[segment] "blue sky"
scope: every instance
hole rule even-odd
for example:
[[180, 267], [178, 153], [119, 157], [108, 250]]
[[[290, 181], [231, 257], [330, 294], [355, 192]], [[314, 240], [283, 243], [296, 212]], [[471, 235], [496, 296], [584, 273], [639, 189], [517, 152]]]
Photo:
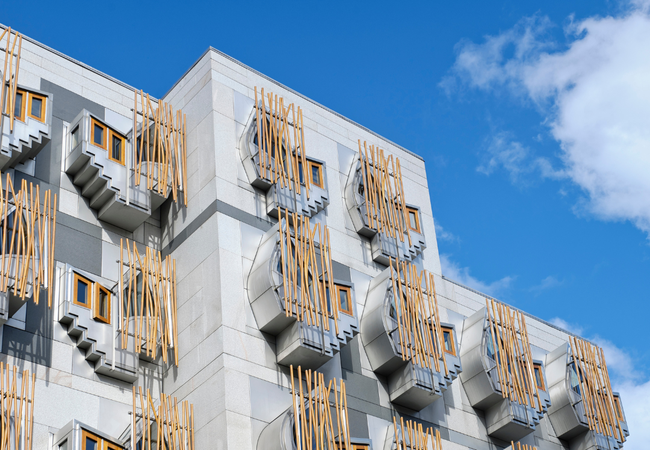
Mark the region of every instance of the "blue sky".
[[247, 2], [245, 11], [240, 2], [183, 3], [91, 2], [12, 2], [3, 6], [0, 22], [155, 96], [162, 96], [210, 45], [425, 157], [444, 273], [540, 317], [573, 329], [605, 346], [610, 361], [625, 369], [614, 373], [631, 421], [632, 437], [626, 449], [640, 448], [648, 439], [648, 406], [635, 399], [650, 398], [650, 348], [645, 326], [650, 310], [650, 78], [650, 22], [644, 2], [589, 1], [405, 2]]

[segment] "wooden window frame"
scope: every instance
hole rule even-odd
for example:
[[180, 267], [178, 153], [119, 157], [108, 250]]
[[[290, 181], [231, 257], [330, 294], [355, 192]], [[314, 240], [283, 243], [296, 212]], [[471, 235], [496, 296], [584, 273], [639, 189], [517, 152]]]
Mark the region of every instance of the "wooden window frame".
[[[118, 163], [125, 166], [125, 156], [126, 138], [120, 134], [109, 128], [108, 129], [108, 144], [106, 147], [108, 152], [108, 156], [110, 160]], [[112, 153], [112, 145], [113, 137], [117, 137], [121, 141], [122, 145], [121, 150], [120, 160], [113, 158]]]
[[[419, 214], [419, 209], [407, 206], [406, 206], [408, 221], [408, 225], [409, 229], [421, 234], [421, 228]], [[414, 227], [411, 223], [411, 218], [410, 213], [413, 212], [415, 217], [416, 223], [416, 227]]]
[[124, 450], [119, 445], [115, 444], [104, 439], [103, 441], [103, 445], [101, 450]]
[[[337, 284], [335, 284], [336, 290], [336, 294], [339, 310], [340, 311], [350, 316], [354, 317], [353, 307], [352, 302], [351, 288], [348, 286]], [[347, 293], [349, 302], [350, 310], [343, 309], [341, 303], [340, 290], [345, 290]]]
[[[90, 309], [92, 304], [93, 286], [94, 283], [82, 275], [81, 275], [73, 271], [74, 275], [73, 279], [74, 287], [74, 292], [73, 303], [80, 306]], [[77, 289], [78, 287], [78, 282], [79, 280], [83, 281], [88, 287], [88, 305], [77, 301], [78, 295]]]
[[[26, 106], [28, 99], [29, 93], [23, 89], [17, 88], [16, 95], [21, 94], [23, 97], [22, 107], [21, 108], [20, 115], [14, 115], [15, 120], [18, 120], [22, 122], [26, 122], [25, 117]], [[5, 100], [6, 110], [6, 114], [9, 114], [9, 102]], [[7, 99], [11, 93], [7, 90]]]
[[536, 382], [537, 388], [543, 390], [541, 391], [546, 391], [545, 380], [543, 371], [543, 367], [542, 365], [538, 363], [534, 363], [533, 366], [533, 374], [535, 375], [535, 370], [539, 369], [540, 378], [542, 386], [537, 385], [537, 377], [535, 376], [535, 380]]
[[[46, 96], [29, 92], [29, 101], [27, 102], [29, 106], [26, 113], [28, 117], [29, 117], [42, 123], [45, 123], [45, 117], [47, 97]], [[41, 118], [31, 115], [31, 102], [32, 98], [37, 98], [42, 100], [41, 109]]]
[[[323, 166], [323, 164], [315, 161], [308, 160], [309, 170], [309, 175], [311, 184], [319, 187], [323, 189], [324, 189]], [[316, 183], [313, 178], [313, 174], [312, 167], [317, 167], [319, 173], [320, 183]]]
[[[99, 283], [95, 283], [95, 300], [93, 303], [93, 319], [100, 321], [107, 324], [111, 324], [111, 298], [112, 294], [111, 291], [106, 288]], [[107, 311], [107, 318], [101, 315], [99, 310], [100, 304], [100, 300], [99, 302], [101, 292], [106, 293], [108, 298]]]
[[[456, 353], [456, 347], [454, 335], [453, 331], [454, 331], [452, 327], [442, 326], [441, 327], [442, 336], [443, 344], [443, 348], [445, 352], [452, 355], [453, 356], [457, 356]], [[450, 335], [451, 341], [451, 345], [452, 351], [447, 350], [446, 345], [444, 345], [444, 335], [446, 331], [448, 331]]]
[[89, 437], [97, 442], [97, 450], [101, 450], [102, 448], [102, 443], [103, 439], [100, 437], [82, 428], [82, 439], [81, 448], [82, 450], [86, 450], [86, 439]]
[[[109, 128], [104, 124], [100, 122], [96, 119], [91, 117], [91, 131], [90, 144], [102, 149], [107, 150], [107, 141]], [[104, 129], [102, 145], [98, 145], [95, 141], [94, 136], [95, 138], [95, 125], [97, 125]]]

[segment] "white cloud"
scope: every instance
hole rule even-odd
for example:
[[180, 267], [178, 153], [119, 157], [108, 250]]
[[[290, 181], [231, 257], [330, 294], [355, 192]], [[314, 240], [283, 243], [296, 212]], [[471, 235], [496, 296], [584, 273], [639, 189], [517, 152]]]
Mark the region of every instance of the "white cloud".
[[456, 242], [460, 242], [460, 238], [448, 231], [443, 228], [437, 220], [434, 220], [435, 224], [435, 228], [436, 238], [439, 241]]
[[477, 171], [487, 175], [491, 175], [496, 170], [502, 167], [508, 172], [511, 180], [515, 184], [527, 184], [531, 179], [530, 174], [537, 173], [543, 178], [560, 178], [565, 175], [561, 172], [555, 170], [547, 159], [535, 156], [530, 149], [519, 142], [513, 139], [512, 133], [502, 131], [492, 135], [488, 142], [486, 154], [482, 163], [477, 167]]
[[[517, 97], [534, 103], [540, 111], [552, 137], [559, 143], [563, 167], [559, 173], [565, 175], [581, 188], [586, 200], [578, 203], [583, 209], [605, 220], [628, 220], [650, 235], [650, 128], [647, 124], [650, 111], [650, 38], [649, 1], [634, 2], [618, 17], [594, 17], [571, 23], [566, 30], [567, 41], [562, 48], [548, 37], [547, 32], [552, 25], [547, 18], [538, 16], [524, 19], [513, 28], [496, 36], [487, 36], [483, 43], [461, 42], [458, 47], [458, 55], [450, 76], [440, 83], [448, 90], [455, 84], [488, 91], [513, 93]], [[511, 142], [492, 166], [501, 164], [512, 174], [531, 156], [525, 154], [525, 147], [518, 147]]]
[[[647, 443], [650, 439], [650, 395], [650, 380], [647, 375], [635, 365], [635, 359], [629, 353], [607, 340], [596, 336], [588, 338], [603, 349], [612, 385], [612, 389], [620, 394], [630, 432], [630, 436], [624, 446], [625, 450], [639, 450], [647, 448]], [[550, 320], [551, 323], [576, 335], [582, 335], [584, 330], [581, 326], [567, 322], [557, 317]]]
[[529, 291], [537, 295], [543, 291], [557, 287], [562, 285], [563, 281], [559, 279], [552, 275], [549, 275], [540, 281], [540, 283], [530, 288], [529, 287]]
[[501, 293], [509, 288], [514, 280], [514, 277], [508, 276], [502, 278], [491, 283], [487, 283], [479, 280], [471, 275], [469, 267], [462, 267], [457, 263], [451, 260], [449, 255], [441, 254], [440, 257], [442, 274], [446, 277], [451, 279], [490, 296], [496, 297]]

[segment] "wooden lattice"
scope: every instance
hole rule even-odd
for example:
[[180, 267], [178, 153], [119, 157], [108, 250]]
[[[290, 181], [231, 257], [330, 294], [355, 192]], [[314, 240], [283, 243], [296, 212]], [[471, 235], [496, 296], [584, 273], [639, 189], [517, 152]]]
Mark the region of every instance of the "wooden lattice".
[[11, 176], [7, 174], [4, 192], [0, 186], [0, 216], [2, 220], [2, 247], [0, 251], [0, 290], [6, 292], [11, 288], [8, 283], [13, 282], [13, 295], [19, 295], [23, 300], [27, 293], [27, 283], [32, 286], [34, 303], [39, 304], [40, 290], [48, 287], [48, 307], [52, 305], [52, 278], [54, 262], [54, 249], [56, 229], [57, 195], [45, 189], [42, 206], [40, 186], [29, 183], [29, 189], [26, 180], [22, 180], [20, 190], [15, 191]]
[[393, 417], [394, 433], [396, 450], [442, 450], [441, 436], [438, 430], [431, 427], [424, 428], [421, 423], [417, 423], [411, 420], [404, 421], [403, 417], [401, 417], [399, 426], [394, 415]]
[[366, 209], [366, 217], [369, 228], [373, 229], [380, 233], [404, 242], [406, 234], [409, 245], [412, 245], [409, 227], [409, 218], [407, 213], [399, 158], [392, 155], [385, 156], [384, 150], [372, 145], [367, 145], [364, 140], [363, 148], [359, 139], [359, 158], [361, 169], [361, 181], [363, 185], [363, 192]]
[[[297, 367], [297, 378], [294, 379], [294, 368], [290, 365], [291, 389], [294, 417], [294, 430], [297, 448], [315, 450], [353, 450], [350, 438], [347, 401], [345, 383], [341, 379], [337, 387], [337, 380], [333, 379], [326, 383], [323, 374], [315, 371], [308, 370], [302, 371], [300, 366]], [[334, 401], [329, 400], [333, 395]]]
[[523, 445], [519, 442], [515, 443], [514, 441], [511, 441], [511, 450], [537, 450], [537, 447], [532, 445], [527, 444], [523, 444]]
[[[6, 41], [4, 51], [4, 64], [2, 84], [0, 91], [0, 116], [6, 112], [10, 120], [10, 131], [13, 132], [15, 116], [15, 108], [17, 89], [17, 83], [20, 64], [22, 44], [22, 36], [19, 32], [12, 35], [11, 27], [4, 30], [0, 36], [0, 46], [6, 34]], [[16, 54], [16, 45], [18, 45], [18, 49]], [[24, 97], [23, 102], [28, 101]], [[2, 124], [2, 120], [0, 120], [0, 125]]]
[[35, 374], [30, 375], [28, 370], [23, 370], [20, 385], [17, 380], [17, 367], [0, 362], [0, 450], [31, 450], [32, 444], [35, 380]]
[[531, 349], [524, 315], [521, 311], [515, 310], [504, 304], [486, 299], [486, 304], [491, 342], [496, 353], [495, 357], [496, 367], [501, 388], [502, 397], [521, 404], [535, 408], [542, 413], [542, 404], [534, 372]]
[[605, 359], [604, 350], [582, 339], [570, 336], [570, 343], [575, 367], [580, 383], [580, 388], [586, 415], [590, 429], [607, 436], [612, 436], [621, 442], [625, 442], [625, 436], [622, 428], [621, 421], [616, 412], [616, 407], [610, 380]]
[[390, 265], [393, 295], [398, 324], [400, 349], [403, 360], [409, 360], [414, 363], [430, 369], [434, 368], [437, 372], [441, 371], [441, 361], [447, 376], [448, 370], [444, 348], [444, 339], [441, 327], [433, 274], [426, 271], [419, 273], [415, 264], [397, 261], [394, 265], [391, 259]]
[[[141, 450], [195, 450], [194, 407], [188, 401], [184, 401], [179, 404], [176, 397], [170, 397], [161, 392], [158, 407], [154, 406], [154, 401], [148, 388], [145, 396], [140, 386], [137, 393], [135, 385], [133, 389], [132, 428], [131, 432], [133, 437], [136, 437], [135, 418], [141, 418], [143, 423], [142, 431]], [[152, 441], [152, 431], [157, 434], [155, 441]], [[138, 398], [140, 402], [140, 411], [136, 411]], [[152, 430], [154, 422], [156, 427]]]
[[[307, 190], [307, 195], [309, 198], [310, 180], [306, 156], [302, 109], [292, 103], [286, 106], [283, 98], [269, 92], [265, 95], [263, 87], [258, 100], [257, 86], [255, 89], [255, 100], [256, 110], [259, 176], [273, 184], [279, 183], [280, 187], [288, 186], [290, 190], [300, 193], [302, 184]], [[301, 167], [304, 174], [302, 181], [300, 175]]]
[[[178, 201], [179, 192], [182, 188], [184, 205], [187, 206], [187, 174], [186, 159], [187, 155], [186, 122], [186, 116], [180, 109], [175, 111], [168, 103], [159, 100], [155, 108], [149, 95], [136, 90], [134, 100], [133, 130], [135, 134], [139, 124], [141, 128], [139, 142], [134, 139], [135, 171], [135, 184], [140, 185], [143, 165], [146, 167], [147, 188], [165, 197], [168, 195], [168, 186], [170, 183], [174, 201]], [[142, 122], [138, 123], [138, 116], [142, 116]], [[140, 99], [140, 110], [138, 103]]]
[[[333, 278], [329, 231], [327, 227], [317, 223], [312, 229], [309, 218], [289, 211], [280, 209], [278, 227], [280, 235], [280, 259], [284, 291], [283, 298], [286, 317], [293, 316], [300, 321], [304, 321], [309, 325], [322, 326], [326, 330], [330, 329], [330, 318], [334, 319], [335, 329], [338, 335], [339, 308], [336, 289]], [[331, 300], [328, 308], [327, 292]]]
[[[155, 358], [157, 354], [157, 344], [161, 343], [163, 361], [167, 363], [167, 353], [173, 347], [175, 364], [178, 365], [178, 340], [177, 317], [176, 282], [176, 263], [169, 255], [163, 259], [160, 252], [147, 247], [142, 257], [138, 251], [135, 242], [131, 243], [127, 238], [125, 248], [123, 239], [120, 243], [120, 268], [128, 267], [128, 277], [124, 280], [124, 272], [120, 269], [120, 289], [121, 295], [126, 297], [120, 302], [120, 311], [122, 319], [121, 337], [122, 348], [126, 349], [130, 335], [128, 331], [130, 319], [134, 318], [134, 328], [135, 350], [140, 353], [144, 347], [148, 356]], [[141, 280], [141, 289], [138, 285], [139, 276]], [[128, 258], [124, 258], [125, 250]]]

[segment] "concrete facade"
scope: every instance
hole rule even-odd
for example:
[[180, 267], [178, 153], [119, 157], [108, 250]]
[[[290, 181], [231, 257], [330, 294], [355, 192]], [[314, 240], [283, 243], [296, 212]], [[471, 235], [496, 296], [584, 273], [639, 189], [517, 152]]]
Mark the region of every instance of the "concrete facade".
[[[358, 140], [370, 142], [400, 159], [407, 203], [419, 209], [422, 234], [426, 241], [412, 257], [415, 264], [435, 275], [441, 321], [453, 327], [460, 355], [466, 320], [485, 307], [485, 296], [442, 276], [424, 162], [422, 158], [223, 54], [210, 47], [162, 99], [187, 114], [187, 207], [168, 199], [154, 208], [147, 202], [146, 221], [129, 221], [134, 231], [119, 227], [120, 219], [102, 219], [68, 169], [70, 126], [84, 111], [127, 135], [132, 128], [133, 88], [27, 38], [23, 42], [18, 84], [49, 96], [49, 140], [28, 163], [8, 169], [16, 181], [26, 179], [58, 194], [57, 237], [54, 257], [58, 269], [54, 305], [26, 303], [3, 324], [1, 360], [37, 374], [33, 450], [51, 450], [64, 434], [78, 429], [78, 421], [108, 439], [128, 447], [130, 442], [119, 441], [131, 424], [132, 385], [190, 401], [195, 407], [196, 449], [242, 449], [281, 448], [281, 434], [264, 431], [291, 407], [289, 368], [277, 363], [277, 336], [260, 331], [248, 295], [248, 278], [263, 237], [278, 222], [268, 211], [267, 192], [252, 186], [242, 159], [241, 142], [254, 106], [254, 89], [262, 87], [303, 108], [305, 139], [308, 156], [324, 164], [327, 204], [312, 213], [311, 222], [329, 226], [335, 278], [351, 287], [357, 320], [361, 320], [371, 282], [387, 268], [374, 260], [371, 240], [358, 233], [344, 197], [351, 170], [358, 160]], [[125, 351], [121, 376], [111, 376], [111, 352], [93, 343], [92, 325], [80, 326], [63, 303], [68, 295], [66, 279], [72, 267], [113, 291], [113, 309], [117, 311], [119, 246], [121, 237], [158, 250], [177, 261], [178, 365], [149, 361]], [[433, 402], [417, 411], [392, 403], [387, 376], [374, 372], [360, 335], [356, 333], [317, 369], [328, 379], [335, 377], [346, 382], [351, 437], [375, 450], [391, 449], [393, 415], [403, 416], [440, 430], [445, 450], [508, 448], [511, 442], [489, 436], [484, 410], [473, 407], [460, 379], [455, 377]], [[534, 360], [544, 361], [547, 355], [568, 343], [568, 333], [532, 316], [526, 317]], [[525, 436], [516, 438], [541, 450], [575, 449], [571, 441], [559, 439], [547, 414]]]

